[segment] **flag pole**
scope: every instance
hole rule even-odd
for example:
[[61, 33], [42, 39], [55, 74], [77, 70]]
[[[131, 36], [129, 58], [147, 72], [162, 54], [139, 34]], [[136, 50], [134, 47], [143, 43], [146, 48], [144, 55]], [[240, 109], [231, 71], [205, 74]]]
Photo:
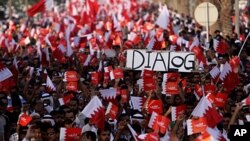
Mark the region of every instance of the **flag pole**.
[[202, 91], [203, 96], [205, 96], [204, 84], [203, 80], [205, 79], [202, 79], [201, 75], [202, 75], [203, 68], [201, 67], [199, 67], [199, 72], [200, 80]]
[[241, 47], [241, 48], [238, 54], [238, 57], [240, 57], [240, 55], [246, 42], [247, 41], [249, 36], [250, 36], [250, 32], [249, 32], [242, 46]]

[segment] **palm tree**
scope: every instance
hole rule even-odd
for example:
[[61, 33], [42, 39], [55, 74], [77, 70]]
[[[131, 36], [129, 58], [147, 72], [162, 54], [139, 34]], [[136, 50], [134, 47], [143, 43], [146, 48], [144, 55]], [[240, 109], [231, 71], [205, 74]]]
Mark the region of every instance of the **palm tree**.
[[217, 7], [219, 15], [218, 19], [216, 23], [210, 27], [210, 34], [211, 34], [216, 30], [218, 29], [222, 31], [224, 35], [229, 35], [229, 37], [232, 33], [232, 18], [233, 12], [234, 0], [198, 0], [197, 5], [203, 2], [209, 2], [213, 4]]
[[221, 23], [221, 28], [224, 34], [224, 35], [228, 35], [231, 36], [233, 30], [232, 27], [232, 21], [233, 23], [232, 18], [233, 12], [234, 0], [220, 0], [218, 1], [221, 8], [219, 12], [220, 16], [219, 20]]
[[[215, 24], [210, 27], [210, 34], [212, 34], [215, 30], [219, 29], [225, 34], [223, 35], [228, 35], [230, 36], [232, 32], [232, 18], [233, 12], [234, 0], [196, 0], [196, 5], [197, 5], [203, 2], [209, 2], [213, 4], [217, 7], [219, 13], [219, 17], [218, 20]], [[190, 4], [189, 0], [175, 0], [177, 1], [170, 0], [166, 0], [166, 3], [171, 7], [174, 9], [178, 10], [179, 13], [189, 14], [189, 4]]]
[[183, 13], [185, 15], [189, 15], [190, 14], [189, 11], [189, 0], [180, 0], [178, 1], [179, 3], [178, 7], [180, 7], [180, 13]]
[[189, 10], [190, 12], [189, 7], [190, 1], [188, 0], [165, 0], [165, 2], [168, 6], [174, 10], [177, 10], [179, 14], [180, 13], [183, 13], [185, 15], [189, 15]]

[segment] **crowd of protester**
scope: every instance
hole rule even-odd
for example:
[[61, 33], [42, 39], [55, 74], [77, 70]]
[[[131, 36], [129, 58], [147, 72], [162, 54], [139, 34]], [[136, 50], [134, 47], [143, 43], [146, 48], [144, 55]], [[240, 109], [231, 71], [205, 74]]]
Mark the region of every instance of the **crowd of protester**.
[[[0, 141], [4, 140], [19, 141], [29, 141], [33, 140], [38, 141], [58, 141], [60, 137], [61, 128], [81, 128], [81, 136], [74, 140], [103, 141], [128, 141], [137, 140], [127, 125], [130, 124], [131, 126], [138, 135], [154, 132], [148, 125], [149, 120], [151, 115], [148, 113], [146, 104], [143, 105], [141, 111], [135, 111], [132, 107], [130, 99], [131, 96], [145, 97], [147, 100], [154, 99], [160, 100], [163, 104], [163, 115], [171, 119], [171, 106], [186, 105], [186, 109], [184, 113], [180, 114], [175, 121], [171, 121], [167, 129], [166, 134], [156, 132], [162, 141], [193, 140], [197, 139], [200, 133], [188, 135], [187, 132], [186, 120], [190, 118], [192, 112], [199, 101], [194, 93], [195, 89], [195, 85], [210, 83], [216, 86], [216, 92], [220, 91], [228, 93], [225, 107], [217, 107], [217, 111], [222, 115], [223, 119], [215, 127], [220, 131], [225, 140], [229, 140], [227, 135], [230, 131], [230, 125], [235, 124], [248, 124], [250, 113], [249, 105], [242, 104], [242, 101], [249, 96], [250, 72], [250, 39], [247, 40], [240, 55], [240, 67], [238, 72], [239, 82], [231, 91], [224, 90], [221, 82], [213, 82], [212, 77], [207, 75], [212, 68], [217, 65], [223, 64], [239, 54], [242, 45], [249, 32], [249, 25], [245, 24], [246, 21], [241, 21], [241, 25], [240, 36], [234, 32], [230, 35], [224, 35], [219, 29], [212, 33], [210, 37], [211, 43], [207, 46], [206, 39], [206, 35], [203, 28], [187, 15], [170, 10], [170, 19], [173, 31], [164, 30], [163, 38], [166, 45], [157, 50], [166, 51], [170, 50], [171, 45], [178, 45], [168, 37], [174, 34], [189, 41], [196, 37], [199, 39], [207, 64], [203, 66], [202, 72], [195, 70], [189, 73], [178, 73], [180, 78], [186, 80], [186, 84], [185, 89], [180, 82], [180, 90], [179, 94], [173, 95], [162, 94], [161, 82], [163, 81], [163, 72], [154, 72], [157, 82], [157, 86], [155, 90], [146, 92], [140, 89], [137, 82], [141, 77], [141, 71], [137, 71], [126, 68], [126, 57], [124, 53], [129, 47], [125, 44], [128, 39], [127, 36], [131, 31], [126, 24], [120, 27], [119, 34], [122, 40], [120, 45], [112, 43], [109, 48], [113, 54], [111, 57], [104, 53], [100, 52], [93, 54], [89, 64], [85, 65], [80, 56], [89, 55], [91, 51], [89, 44], [85, 43], [82, 47], [73, 47], [73, 52], [71, 56], [64, 55], [63, 58], [55, 58], [52, 50], [45, 38], [43, 44], [39, 36], [43, 34], [42, 29], [46, 30], [51, 34], [55, 34], [55, 43], [65, 37], [56, 33], [49, 14], [40, 14], [40, 17], [36, 19], [31, 17], [25, 21], [21, 18], [15, 18], [14, 16], [12, 21], [8, 19], [0, 21], [1, 37], [5, 36], [7, 40], [1, 41], [0, 50], [0, 61], [1, 65], [6, 67], [12, 72], [13, 76], [0, 82]], [[104, 128], [100, 129], [88, 118], [82, 114], [83, 109], [90, 101], [93, 96], [97, 95], [101, 100], [106, 110], [109, 101], [106, 101], [100, 94], [99, 89], [118, 88], [127, 90], [128, 102], [123, 102], [121, 95], [117, 95], [113, 102], [119, 109], [115, 120], [111, 121], [107, 115], [104, 117], [105, 121]], [[142, 23], [151, 22], [153, 24], [159, 14], [159, 5], [148, 3], [140, 8], [134, 13], [131, 10], [132, 15], [131, 20], [135, 23], [140, 19]], [[93, 84], [90, 72], [104, 72], [104, 67], [109, 66], [123, 68], [124, 74], [124, 78], [111, 80], [106, 83], [102, 78], [99, 84]], [[77, 86], [77, 90], [72, 91], [67, 89], [67, 82], [64, 81], [66, 71], [76, 71], [78, 76]], [[218, 39], [223, 40], [229, 45], [225, 54], [219, 54], [214, 50], [213, 43], [213, 39]], [[132, 49], [146, 49], [146, 45], [142, 36], [141, 40], [136, 44], [132, 44]], [[28, 125], [22, 126], [20, 123], [20, 117], [24, 114], [32, 118]], [[66, 105], [60, 105], [58, 99], [69, 95], [73, 95]], [[48, 75], [56, 89], [48, 92], [47, 77]], [[32, 29], [40, 29], [39, 33], [33, 36], [29, 36], [29, 42], [26, 44], [27, 33], [35, 32]], [[99, 16], [92, 25], [97, 25], [98, 20], [108, 21], [111, 18]], [[184, 44], [180, 44], [178, 51], [189, 51]], [[59, 11], [59, 20], [67, 16], [67, 12]], [[141, 116], [140, 120], [131, 120], [135, 113], [139, 113]], [[142, 18], [149, 12], [152, 18]], [[17, 45], [13, 47], [10, 42], [14, 41]], [[25, 30], [21, 29], [24, 22], [25, 24]], [[43, 50], [47, 47], [48, 55]], [[153, 30], [159, 28], [155, 24]], [[116, 34], [119, 32], [114, 31], [110, 34]], [[6, 48], [6, 44], [11, 44], [7, 47]], [[47, 36], [41, 36], [42, 39]], [[22, 38], [26, 40], [21, 42]], [[36, 44], [39, 41], [41, 45]], [[48, 57], [48, 62], [45, 58]], [[81, 29], [76, 32], [79, 33]]]

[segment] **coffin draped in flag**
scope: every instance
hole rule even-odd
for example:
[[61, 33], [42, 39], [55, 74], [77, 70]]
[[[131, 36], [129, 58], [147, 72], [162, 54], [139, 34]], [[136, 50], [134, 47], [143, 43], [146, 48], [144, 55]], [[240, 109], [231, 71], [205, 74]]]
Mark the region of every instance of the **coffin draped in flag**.
[[94, 96], [91, 100], [86, 106], [83, 110], [82, 112], [86, 117], [90, 118], [90, 119], [98, 128], [103, 129], [104, 127], [105, 115], [105, 111], [101, 101], [97, 96]]
[[40, 1], [30, 7], [27, 11], [28, 16], [31, 17], [35, 15], [37, 13], [47, 11], [51, 11], [53, 7], [53, 0], [40, 0]]
[[207, 120], [207, 125], [212, 128], [216, 126], [223, 118], [218, 112], [215, 108], [207, 98], [208, 97], [203, 96], [191, 114], [192, 116], [197, 117], [205, 117]]

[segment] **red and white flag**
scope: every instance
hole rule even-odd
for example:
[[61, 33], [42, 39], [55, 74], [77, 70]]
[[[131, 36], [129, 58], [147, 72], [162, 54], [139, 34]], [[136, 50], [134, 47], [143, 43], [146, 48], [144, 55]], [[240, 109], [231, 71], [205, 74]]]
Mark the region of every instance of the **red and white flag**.
[[171, 109], [171, 115], [172, 121], [176, 121], [176, 120], [178, 117], [179, 116], [183, 114], [185, 114], [186, 109], [186, 105], [181, 105], [179, 106], [172, 106]]
[[64, 74], [64, 79], [62, 79], [66, 82], [77, 82], [79, 80], [78, 75], [79, 74], [75, 71], [66, 71]]
[[207, 120], [207, 125], [212, 128], [214, 128], [223, 118], [211, 103], [207, 98], [208, 97], [203, 96], [200, 100], [191, 114], [192, 116], [197, 117], [205, 117]]
[[72, 91], [77, 92], [78, 90], [78, 83], [76, 82], [70, 81], [72, 82], [67, 82], [66, 87], [66, 88], [68, 91]]
[[172, 95], [179, 94], [178, 86], [178, 82], [164, 82], [163, 80], [162, 85], [162, 91], [163, 89], [162, 93], [165, 94], [171, 94]]
[[100, 92], [103, 99], [108, 100], [114, 100], [116, 98], [117, 94], [117, 89], [115, 88], [112, 88], [108, 89], [103, 89], [98, 91]]
[[35, 15], [37, 13], [47, 11], [51, 11], [53, 7], [53, 0], [40, 0], [40, 1], [33, 5], [27, 10], [28, 16], [31, 17]]
[[215, 97], [214, 99], [214, 103], [217, 107], [224, 108], [226, 106], [228, 95], [225, 93], [218, 92]]
[[163, 112], [163, 104], [161, 100], [150, 100], [147, 106], [147, 110], [150, 115], [152, 113], [155, 112], [159, 114], [162, 114]]
[[216, 52], [220, 54], [225, 54], [227, 50], [228, 46], [228, 45], [225, 41], [221, 41], [216, 39], [213, 39], [213, 47]]
[[131, 96], [130, 99], [131, 97], [131, 103], [134, 110], [138, 110], [141, 111], [144, 103], [146, 100], [146, 98], [142, 97]]
[[91, 83], [94, 85], [98, 85], [100, 82], [100, 73], [98, 72], [91, 72]]
[[232, 69], [229, 63], [227, 62], [226, 62], [223, 67], [223, 69], [220, 75], [220, 80], [224, 81], [227, 76], [232, 72]]
[[86, 58], [83, 63], [83, 66], [88, 66], [91, 60], [92, 57], [89, 53], [87, 56], [86, 54]]
[[178, 36], [174, 34], [173, 34], [169, 36], [169, 40], [170, 40], [172, 44], [176, 44], [177, 42]]
[[216, 66], [214, 66], [209, 72], [209, 73], [214, 80], [219, 77], [220, 73], [220, 71], [218, 67]]
[[[204, 87], [204, 95], [207, 95], [209, 93], [215, 93], [216, 88], [215, 85], [211, 84], [206, 84]], [[194, 93], [197, 98], [198, 99], [203, 96], [203, 92], [202, 88], [199, 84], [195, 84]]]
[[115, 120], [118, 112], [119, 111], [119, 107], [114, 104], [111, 102], [109, 102], [108, 107], [107, 107], [105, 115], [109, 115], [109, 118], [113, 120]]
[[156, 21], [156, 24], [163, 29], [167, 29], [170, 23], [170, 21], [169, 16], [170, 18], [169, 12], [166, 5], [164, 6], [162, 7], [164, 8], [159, 9], [160, 13]]
[[155, 132], [158, 132], [164, 134], [166, 133], [168, 126], [170, 122], [170, 121], [171, 120], [166, 117], [158, 114], [154, 112], [151, 115], [151, 117], [148, 124], [148, 127], [152, 128]]
[[56, 88], [48, 75], [47, 74], [46, 83], [46, 87], [48, 91], [49, 92], [56, 91]]
[[179, 73], [164, 73], [163, 77], [163, 81], [166, 82], [174, 82], [178, 81], [180, 76]]
[[146, 48], [149, 52], [150, 51], [154, 49], [158, 47], [155, 47], [159, 44], [157, 44], [157, 40], [153, 35], [153, 38], [152, 36], [147, 44]]
[[97, 127], [98, 128], [103, 129], [104, 127], [105, 117], [104, 119], [105, 115], [105, 111], [102, 103], [100, 99], [96, 96], [94, 96], [86, 106], [83, 110], [82, 112], [86, 117], [90, 118], [90, 119]]
[[234, 73], [238, 73], [240, 65], [240, 60], [238, 56], [233, 57], [232, 59], [230, 59], [229, 63], [232, 68], [232, 70]]
[[151, 79], [154, 75], [154, 71], [146, 69], [143, 69], [141, 72], [141, 76], [142, 78], [151, 77]]
[[[240, 81], [238, 75], [238, 74], [233, 71], [235, 69], [227, 62], [226, 62], [220, 75], [220, 79], [223, 83], [223, 87], [226, 88], [226, 91], [230, 91], [234, 89], [239, 83]], [[235, 81], [232, 81], [233, 80]]]
[[17, 79], [18, 77], [18, 72], [19, 74], [18, 69], [18, 65], [19, 61], [17, 61], [17, 57], [15, 56], [12, 63], [13, 63], [12, 67], [10, 69], [12, 73], [14, 78]]
[[206, 96], [207, 98], [210, 102], [211, 103], [213, 104], [215, 101], [215, 94], [211, 93], [208, 93]]
[[70, 95], [63, 96], [63, 98], [60, 98], [58, 99], [59, 103], [61, 106], [64, 105], [68, 104], [70, 101], [74, 96], [73, 94], [68, 94]]
[[5, 66], [3, 66], [5, 65], [0, 62], [0, 82], [1, 82], [13, 76], [12, 72]]
[[108, 67], [104, 67], [104, 71], [110, 73], [112, 70], [113, 72], [113, 70], [112, 66], [106, 66]]
[[138, 138], [144, 141], [160, 141], [160, 137], [159, 137], [158, 133], [151, 132], [151, 133], [142, 134], [138, 136]]
[[126, 38], [134, 44], [132, 45], [137, 45], [141, 40], [140, 36], [136, 33], [135, 32], [131, 32], [128, 34], [128, 38]]
[[123, 79], [124, 78], [123, 69], [121, 68], [118, 68], [114, 69], [114, 70], [110, 72], [110, 78], [111, 80], [116, 79]]
[[190, 135], [198, 133], [205, 132], [207, 127], [207, 119], [204, 117], [198, 117], [200, 118], [195, 119], [197, 118], [193, 119], [188, 119], [187, 122], [187, 134]]
[[199, 47], [196, 46], [192, 48], [191, 51], [194, 52], [195, 55], [197, 60], [197, 65], [201, 67], [203, 67], [207, 65], [207, 62], [202, 50], [202, 49], [203, 48]]
[[196, 141], [227, 141], [223, 136], [223, 135], [220, 130], [217, 129], [219, 128], [210, 128], [208, 127], [205, 132], [201, 133], [202, 134], [198, 136], [195, 140]]
[[57, 46], [55, 50], [52, 50], [52, 57], [56, 59], [61, 63], [66, 62], [65, 53], [66, 53], [66, 49], [63, 45], [59, 45], [58, 48]]
[[215, 93], [216, 89], [216, 86], [214, 84], [210, 83], [206, 84], [204, 87], [205, 95], [207, 95], [209, 93]]
[[81, 137], [81, 133], [82, 129], [80, 128], [60, 128], [60, 139], [58, 140], [63, 141], [76, 141], [80, 139]]
[[106, 84], [110, 82], [110, 73], [108, 72], [104, 72], [103, 77], [103, 83], [105, 83]]
[[18, 121], [21, 126], [26, 126], [31, 122], [32, 118], [32, 117], [24, 113], [23, 112], [20, 116]]
[[164, 73], [163, 77], [162, 86], [162, 93], [165, 94], [177, 94], [179, 93], [178, 89], [179, 77], [179, 73]]
[[155, 79], [151, 77], [152, 78], [148, 77], [145, 77], [141, 80], [143, 80], [143, 84], [142, 87], [143, 85], [143, 90], [146, 91], [155, 90], [156, 88], [156, 80]]
[[243, 104], [246, 105], [250, 105], [250, 96], [248, 97], [243, 100], [242, 101]]
[[120, 89], [121, 101], [123, 103], [127, 103], [129, 99], [128, 94], [128, 90], [126, 89]]

